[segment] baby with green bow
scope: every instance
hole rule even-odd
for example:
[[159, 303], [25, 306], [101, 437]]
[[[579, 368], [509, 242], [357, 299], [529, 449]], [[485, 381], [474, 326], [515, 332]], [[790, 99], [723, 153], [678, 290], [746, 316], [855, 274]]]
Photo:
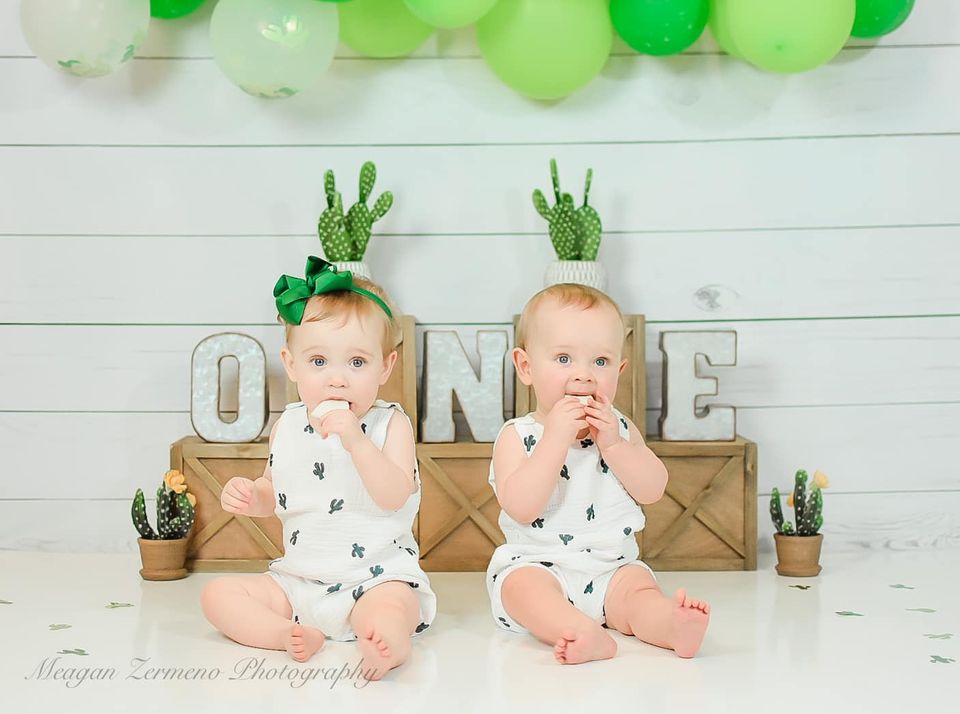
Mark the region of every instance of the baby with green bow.
[[208, 620], [231, 639], [250, 646], [287, 650], [296, 661], [306, 661], [329, 639], [359, 642], [364, 677], [377, 679], [409, 658], [412, 637], [427, 629], [436, 613], [436, 599], [422, 570], [411, 530], [420, 499], [413, 427], [399, 405], [378, 400], [378, 390], [388, 381], [398, 357], [399, 327], [382, 288], [313, 256], [308, 259], [305, 279], [282, 275], [274, 289], [274, 299], [287, 336], [280, 356], [288, 377], [295, 383], [302, 401], [288, 406], [270, 433], [270, 458], [260, 479], [232, 478], [223, 489], [220, 505], [227, 512], [265, 518], [276, 513], [284, 525], [285, 554], [263, 575], [215, 578], [202, 592], [202, 607]]

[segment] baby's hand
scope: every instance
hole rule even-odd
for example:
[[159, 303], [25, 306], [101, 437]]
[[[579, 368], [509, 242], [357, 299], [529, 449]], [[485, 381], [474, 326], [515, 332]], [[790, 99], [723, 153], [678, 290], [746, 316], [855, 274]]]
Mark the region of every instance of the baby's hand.
[[547, 434], [560, 440], [565, 447], [576, 438], [577, 433], [589, 426], [585, 418], [585, 407], [576, 397], [568, 395], [556, 402], [548, 414], [545, 421], [545, 439]]
[[225, 485], [221, 494], [221, 506], [224, 511], [244, 515], [254, 510], [256, 495], [256, 488], [252, 480], [242, 477], [233, 477]]
[[604, 395], [599, 393], [590, 399], [585, 409], [586, 415], [586, 420], [589, 424], [590, 436], [601, 451], [621, 441], [618, 420], [612, 409], [610, 400]]
[[342, 409], [329, 412], [323, 416], [319, 423], [321, 437], [325, 438], [332, 434], [337, 434], [346, 450], [351, 451], [365, 436], [356, 415], [350, 409]]

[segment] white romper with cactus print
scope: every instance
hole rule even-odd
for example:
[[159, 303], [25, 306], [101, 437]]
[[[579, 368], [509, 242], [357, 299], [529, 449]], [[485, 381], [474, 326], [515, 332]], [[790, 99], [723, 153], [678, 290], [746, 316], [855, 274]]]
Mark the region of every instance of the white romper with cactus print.
[[[558, 479], [558, 484], [540, 516], [530, 524], [520, 524], [502, 510], [498, 521], [507, 541], [496, 549], [488, 566], [486, 581], [495, 621], [500, 628], [515, 632], [527, 631], [505, 612], [500, 597], [502, 583], [509, 571], [522, 566], [533, 566], [545, 569], [558, 579], [567, 597], [574, 605], [600, 623], [605, 623], [604, 597], [612, 575], [623, 565], [638, 565], [649, 569], [638, 557], [640, 552], [634, 535], [644, 527], [645, 521], [641, 507], [627, 492], [602, 458], [595, 443], [588, 437], [570, 446]], [[532, 454], [543, 435], [544, 428], [531, 414], [507, 421], [498, 435], [497, 440], [509, 429], [514, 429], [525, 447], [527, 455]], [[613, 408], [620, 425], [620, 436], [629, 440], [628, 424], [622, 413]], [[496, 492], [495, 471], [491, 460], [488, 481]]]
[[[357, 639], [347, 622], [354, 603], [373, 586], [391, 580], [405, 581], [418, 593], [422, 619], [417, 634], [429, 626], [436, 614], [436, 598], [419, 563], [419, 551], [411, 529], [420, 504], [420, 478], [415, 466], [416, 491], [397, 512], [381, 509], [370, 496], [349, 454], [335, 433], [324, 439], [309, 423], [303, 401], [288, 405], [279, 420], [269, 458], [276, 501], [275, 513], [283, 524], [284, 556], [270, 563], [269, 572], [283, 588], [292, 606], [294, 621], [322, 630], [329, 639], [347, 641]], [[378, 400], [360, 420], [363, 432], [382, 450], [390, 420], [396, 412], [408, 418], [399, 404]]]

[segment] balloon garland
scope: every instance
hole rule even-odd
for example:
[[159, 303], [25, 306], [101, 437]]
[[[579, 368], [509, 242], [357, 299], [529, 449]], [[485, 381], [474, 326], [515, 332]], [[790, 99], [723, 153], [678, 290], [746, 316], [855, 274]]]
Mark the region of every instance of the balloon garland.
[[[557, 100], [579, 90], [600, 73], [610, 53], [614, 32], [639, 53], [660, 57], [680, 53], [697, 41], [707, 25], [722, 51], [766, 71], [784, 73], [807, 72], [833, 59], [850, 37], [875, 38], [897, 30], [911, 14], [916, 0], [218, 0], [210, 21], [210, 43], [216, 63], [231, 81], [248, 93], [263, 98], [289, 98], [316, 85], [331, 63], [339, 40], [363, 55], [380, 58], [402, 57], [415, 50], [437, 30], [475, 25], [480, 53], [494, 74], [518, 93], [540, 100]], [[21, 25], [26, 41], [41, 62], [79, 77], [97, 77], [114, 72], [133, 57], [144, 38], [151, 17], [166, 21], [191, 15], [206, 0], [21, 0]]]

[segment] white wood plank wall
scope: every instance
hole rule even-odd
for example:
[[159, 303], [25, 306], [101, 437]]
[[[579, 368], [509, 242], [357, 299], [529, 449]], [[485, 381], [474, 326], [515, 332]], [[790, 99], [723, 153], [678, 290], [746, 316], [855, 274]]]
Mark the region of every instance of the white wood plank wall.
[[[660, 384], [658, 333], [665, 329], [736, 329], [739, 334], [739, 367], [710, 371], [722, 378], [719, 402], [737, 405], [740, 432], [759, 443], [761, 547], [770, 547], [765, 496], [801, 466], [830, 473], [825, 530], [835, 548], [934, 548], [960, 545], [960, 199], [960, 2], [921, 0], [904, 28], [875, 44], [855, 42], [826, 67], [797, 77], [768, 76], [721, 54], [708, 36], [682, 56], [660, 60], [639, 57], [619, 43], [602, 76], [572, 98], [549, 107], [524, 100], [499, 83], [480, 60], [471, 30], [438, 34], [406, 61], [377, 61], [341, 51], [319, 93], [274, 103], [250, 99], [222, 77], [210, 56], [205, 32], [213, 1], [192, 18], [153, 25], [132, 66], [112, 78], [83, 82], [52, 72], [33, 58], [20, 33], [17, 0], [0, 0], [0, 454], [0, 548], [111, 551], [136, 547], [127, 513], [134, 488], [152, 486], [167, 465], [169, 443], [189, 432], [189, 357], [194, 345], [208, 334], [229, 329], [252, 334], [275, 352], [281, 338], [268, 292], [280, 272], [298, 273], [306, 254], [321, 251], [313, 228], [323, 204], [322, 171], [332, 166], [351, 197], [359, 163], [372, 158], [397, 202], [371, 243], [367, 262], [406, 312], [415, 315], [420, 329], [457, 328], [470, 348], [476, 329], [509, 329], [510, 318], [539, 286], [552, 250], [529, 193], [549, 186], [548, 159], [556, 156], [566, 188], [578, 193], [586, 167], [594, 167], [593, 201], [605, 220], [601, 258], [623, 311], [648, 316], [648, 425], [655, 430]], [[282, 409], [281, 368], [272, 360], [272, 412]]]

